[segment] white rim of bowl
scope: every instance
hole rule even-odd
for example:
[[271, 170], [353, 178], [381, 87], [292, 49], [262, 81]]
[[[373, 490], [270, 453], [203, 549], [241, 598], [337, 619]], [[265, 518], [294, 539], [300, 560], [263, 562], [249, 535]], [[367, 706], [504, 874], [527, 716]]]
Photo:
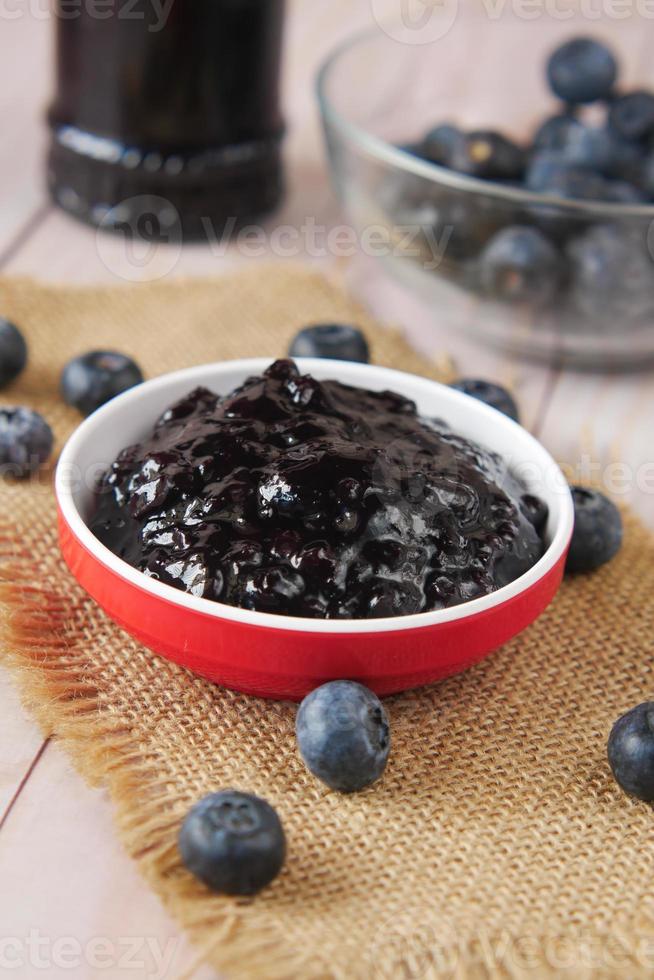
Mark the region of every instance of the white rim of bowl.
[[327, 93], [327, 85], [333, 70], [338, 67], [341, 57], [360, 44], [371, 39], [386, 39], [376, 28], [367, 28], [352, 35], [333, 49], [319, 68], [316, 78], [317, 97], [323, 120], [330, 123], [342, 131], [348, 139], [370, 156], [380, 160], [394, 168], [461, 191], [474, 192], [489, 197], [521, 204], [554, 208], [595, 218], [602, 215], [609, 219], [639, 217], [650, 221], [654, 216], [654, 204], [625, 204], [618, 202], [584, 201], [543, 194], [521, 188], [505, 187], [495, 182], [460, 174], [434, 163], [425, 161], [375, 135], [342, 115], [333, 105]]
[[[117, 404], [137, 403], [144, 393], [165, 388], [178, 381], [189, 380], [190, 387], [209, 371], [228, 367], [247, 376], [259, 372], [272, 362], [274, 357], [217, 362], [198, 366], [166, 374], [142, 383], [111, 400], [82, 422], [69, 438], [60, 455], [55, 476], [55, 495], [64, 521], [81, 546], [105, 567], [136, 588], [177, 606], [218, 619], [225, 619], [255, 627], [294, 632], [332, 634], [380, 633], [432, 627], [481, 614], [515, 598], [539, 582], [560, 560], [571, 539], [574, 517], [573, 504], [567, 481], [555, 461], [535, 437], [517, 423], [481, 402], [474, 401], [475, 409], [491, 425], [513, 427], [534, 444], [552, 476], [552, 495], [561, 493], [561, 513], [553, 538], [540, 560], [518, 579], [490, 594], [443, 610], [375, 619], [323, 620], [248, 610], [204, 598], [195, 597], [151, 578], [115, 555], [94, 536], [79, 513], [74, 500], [70, 476], [75, 470], [79, 447], [92, 437], [94, 429], [110, 415]], [[446, 390], [450, 399], [470, 405], [471, 397], [427, 378], [378, 366], [331, 360], [336, 372], [339, 364], [365, 373], [372, 371], [388, 381], [388, 388], [392, 389], [398, 378], [409, 378], [418, 388], [435, 386]], [[325, 366], [326, 360], [296, 358], [298, 365], [309, 372]]]

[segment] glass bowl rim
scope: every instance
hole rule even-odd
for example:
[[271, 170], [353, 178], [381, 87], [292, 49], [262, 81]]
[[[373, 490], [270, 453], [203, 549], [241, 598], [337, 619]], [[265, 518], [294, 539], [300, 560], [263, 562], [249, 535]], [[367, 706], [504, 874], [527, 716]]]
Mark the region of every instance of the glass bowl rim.
[[338, 68], [342, 57], [357, 47], [371, 40], [384, 38], [375, 27], [356, 31], [333, 48], [321, 64], [316, 75], [315, 83], [317, 98], [323, 121], [331, 124], [340, 131], [346, 140], [363, 150], [367, 155], [403, 172], [423, 178], [437, 185], [441, 185], [460, 191], [479, 194], [504, 202], [529, 206], [540, 206], [582, 216], [596, 217], [603, 215], [606, 219], [633, 218], [654, 219], [654, 203], [640, 204], [577, 200], [535, 192], [519, 187], [507, 187], [492, 181], [461, 174], [434, 163], [425, 161], [376, 135], [346, 117], [334, 106], [327, 93], [328, 83]]

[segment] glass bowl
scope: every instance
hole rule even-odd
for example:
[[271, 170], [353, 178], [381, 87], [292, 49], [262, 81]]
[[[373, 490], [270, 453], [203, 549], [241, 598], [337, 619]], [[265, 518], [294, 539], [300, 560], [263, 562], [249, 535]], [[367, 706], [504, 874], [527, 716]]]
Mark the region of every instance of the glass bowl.
[[[530, 192], [523, 187], [472, 178], [421, 159], [408, 150], [436, 125], [449, 121], [466, 129], [497, 129], [524, 145], [544, 118], [560, 109], [545, 83], [544, 68], [549, 52], [564, 40], [581, 33], [604, 37], [620, 61], [625, 88], [645, 83], [628, 66], [643, 24], [586, 24], [582, 30], [568, 21], [527, 22], [515, 17], [498, 21], [464, 13], [459, 7], [456, 16], [436, 40], [419, 44], [410, 28], [381, 27], [354, 37], [332, 54], [319, 73], [318, 92], [333, 181], [358, 235], [362, 250], [379, 258], [397, 278], [425, 297], [439, 323], [515, 353], [582, 367], [612, 369], [639, 367], [654, 360], [654, 205], [572, 201]], [[480, 253], [497, 231], [516, 225], [535, 227], [544, 232], [561, 256], [561, 283], [552, 298], [497, 299], [480, 273]]]

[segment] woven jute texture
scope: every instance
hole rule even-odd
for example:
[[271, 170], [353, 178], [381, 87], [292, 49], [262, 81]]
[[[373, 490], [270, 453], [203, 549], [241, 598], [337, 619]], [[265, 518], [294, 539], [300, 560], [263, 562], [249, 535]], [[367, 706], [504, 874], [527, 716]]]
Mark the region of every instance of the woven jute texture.
[[[460, 677], [388, 700], [393, 741], [390, 763], [380, 784], [349, 798], [328, 792], [306, 772], [295, 749], [293, 705], [257, 700], [217, 688], [146, 651], [113, 625], [76, 585], [58, 558], [50, 472], [32, 483], [2, 486], [2, 647], [29, 706], [47, 732], [55, 732], [88, 780], [108, 786], [120, 838], [152, 886], [197, 943], [199, 954], [232, 978], [373, 978], [597, 976], [632, 978], [654, 974], [654, 819], [651, 808], [626, 798], [611, 781], [604, 748], [612, 720], [634, 703], [652, 695], [652, 638], [654, 634], [654, 539], [628, 516], [626, 548], [614, 563], [594, 576], [568, 581], [550, 610], [518, 639]], [[4, 398], [34, 404], [53, 422], [60, 443], [77, 421], [56, 396], [59, 371], [66, 358], [91, 347], [117, 347], [137, 357], [149, 375], [214, 358], [283, 353], [290, 334], [307, 320], [355, 318], [368, 330], [376, 361], [437, 376], [438, 369], [412, 354], [398, 336], [381, 332], [339, 292], [309, 272], [260, 268], [231, 280], [82, 291], [38, 287], [27, 282], [0, 282], [1, 310], [24, 327], [33, 352], [28, 372]], [[211, 896], [180, 866], [175, 837], [188, 807], [204, 794], [225, 786], [262, 794], [278, 809], [288, 834], [288, 860], [280, 879], [258, 897], [247, 901]]]

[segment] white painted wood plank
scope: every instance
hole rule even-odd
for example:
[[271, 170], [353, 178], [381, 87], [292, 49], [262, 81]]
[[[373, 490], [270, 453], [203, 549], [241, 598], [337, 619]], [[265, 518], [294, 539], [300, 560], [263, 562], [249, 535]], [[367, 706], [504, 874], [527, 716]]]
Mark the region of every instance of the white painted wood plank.
[[6, 668], [0, 667], [0, 822], [42, 745], [43, 739], [39, 728], [26, 714], [21, 704], [15, 687]]
[[[89, 980], [126, 975], [143, 980], [174, 980], [194, 964], [196, 955], [114, 838], [109, 802], [104, 793], [90, 789], [72, 768], [68, 758], [55, 743], [50, 743], [10, 814], [0, 835], [0, 920], [1, 924], [0, 971], [24, 978], [47, 976], [53, 980]], [[192, 973], [194, 980], [211, 980], [215, 973], [205, 967]]]
[[[0, 143], [0, 254], [7, 247], [46, 198], [44, 173], [45, 131], [43, 116], [50, 86], [51, 68], [50, 19], [34, 16], [28, 12], [29, 4], [4, 4], [0, 23], [0, 118], [2, 122], [2, 139]], [[16, 19], [7, 19], [7, 10], [21, 13]]]
[[585, 482], [600, 479], [617, 499], [632, 505], [648, 525], [654, 528], [654, 442], [651, 437], [654, 421], [654, 378], [651, 373], [626, 375], [621, 377], [576, 374], [569, 372], [561, 377], [554, 390], [545, 418], [542, 435], [546, 444], [569, 469], [572, 478]]

